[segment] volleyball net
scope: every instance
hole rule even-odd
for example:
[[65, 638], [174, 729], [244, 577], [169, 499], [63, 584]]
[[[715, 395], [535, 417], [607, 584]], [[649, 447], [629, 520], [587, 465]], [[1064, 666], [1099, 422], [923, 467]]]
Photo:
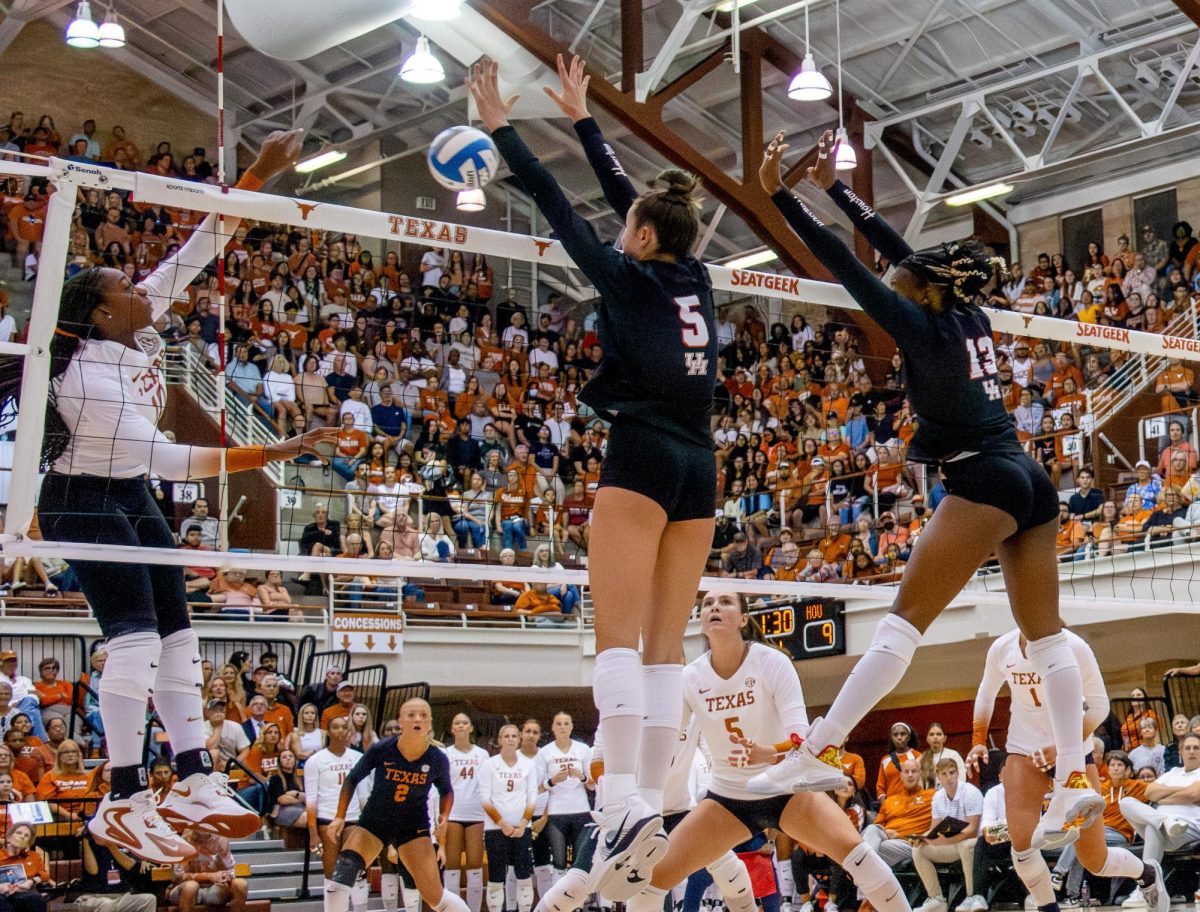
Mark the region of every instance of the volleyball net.
[[[435, 430], [452, 437], [463, 417], [431, 378], [441, 376], [455, 337], [427, 322], [419, 293], [395, 308], [398, 334], [387, 324], [388, 288], [371, 304], [347, 300], [347, 347], [318, 323], [327, 307], [316, 305], [307, 324], [288, 323], [286, 294], [270, 295], [271, 262], [250, 267], [263, 239], [306, 242], [298, 254], [355, 240], [379, 258], [399, 245], [485, 255], [494, 271], [495, 303], [506, 285], [517, 285], [532, 319], [522, 343], [501, 338], [498, 355], [478, 345], [472, 371], [487, 403], [517, 360], [523, 394], [505, 420], [528, 431], [557, 418], [559, 434], [586, 431], [595, 421], [562, 382], [540, 387], [534, 349], [540, 288], [559, 290], [582, 317], [595, 296], [557, 241], [413, 215], [371, 211], [53, 159], [49, 166], [0, 162], [0, 173], [52, 183], [27, 343], [0, 346], [0, 353], [24, 355], [23, 394], [15, 426], [4, 545], [5, 557], [153, 564], [326, 575], [342, 579], [413, 578], [450, 587], [511, 579], [586, 586], [587, 509], [580, 504], [570, 469], [551, 477], [519, 473], [525, 503], [517, 507], [494, 495], [464, 510], [470, 479], [434, 451], [421, 452]], [[338, 454], [331, 465], [276, 463], [261, 471], [181, 479], [148, 479], [174, 529], [200, 528], [199, 549], [184, 535], [179, 550], [44, 541], [37, 535], [36, 516], [50, 358], [65, 276], [87, 258], [80, 246], [77, 206], [91, 192], [121, 194], [123, 204], [168, 215], [184, 244], [184, 263], [151, 284], [164, 344], [152, 380], [174, 388], [167, 402], [182, 444], [268, 445], [301, 426], [291, 409], [276, 406], [268, 381], [260, 393], [249, 392], [242, 341], [269, 372], [282, 340], [290, 347], [284, 370], [306, 360], [313, 337], [322, 341], [313, 358], [321, 377], [372, 361], [392, 383], [407, 358], [414, 368], [395, 396], [410, 417], [406, 444], [387, 438], [382, 461], [397, 469], [394, 479], [368, 458]], [[1049, 451], [1070, 477], [1089, 464], [1115, 465], [1103, 496], [1116, 498], [1113, 512], [1061, 550], [1060, 586], [1064, 599], [1143, 608], [1167, 603], [1181, 610], [1200, 599], [1194, 564], [1200, 521], [1144, 531], [1145, 520], [1157, 504], [1131, 504], [1123, 495], [1142, 456], [1154, 464], [1179, 433], [1194, 446], [1198, 431], [1194, 407], [1182, 398], [1165, 409], [1154, 408], [1155, 376], [1200, 354], [1194, 304], [1159, 334], [990, 309], [997, 334], [1102, 357], [1113, 374], [1104, 385], [1079, 391], [1074, 406], [1044, 410], [1055, 419]], [[877, 442], [864, 467], [847, 455], [843, 481], [859, 496], [843, 496], [818, 474], [782, 485], [782, 464], [816, 465], [799, 453], [770, 456], [765, 508], [752, 518], [724, 509], [713, 558], [737, 566], [748, 521], [766, 571], [705, 578], [703, 588], [738, 589], [765, 598], [805, 596], [889, 600], [922, 521], [920, 503], [937, 496], [937, 475], [903, 460], [904, 423], [891, 440]], [[743, 306], [768, 325], [809, 308], [859, 309], [840, 285], [710, 264], [717, 307]], [[868, 569], [841, 558], [834, 574], [804, 571], [834, 519], [851, 529], [860, 517], [879, 536], [886, 516], [913, 535], [891, 555], [879, 548]], [[766, 453], [773, 423], [755, 396], [730, 390], [734, 429], [749, 409], [748, 441]], [[959, 597], [964, 601], [1004, 603], [1003, 577], [989, 564]], [[507, 446], [481, 445], [503, 454], [480, 464], [497, 489], [504, 487], [518, 434], [492, 428]], [[273, 300], [274, 324], [264, 335], [260, 311], [236, 290], [245, 282], [262, 283], [256, 300]], [[298, 406], [304, 421], [339, 422], [341, 391], [318, 411]], [[388, 352], [353, 347], [354, 323], [361, 316], [372, 342], [384, 338]], [[190, 337], [182, 318], [200, 311], [217, 336]], [[587, 505], [596, 480], [585, 451], [580, 476]], [[1132, 413], [1138, 428], [1122, 442], [1114, 429]], [[432, 338], [441, 351], [413, 351], [409, 338]], [[793, 545], [779, 541], [779, 528], [795, 524]], [[303, 347], [283, 335], [289, 326], [307, 336]], [[93, 392], [88, 416], [108, 414]], [[120, 433], [92, 420], [89, 433]], [[348, 273], [333, 284], [358, 289]], [[1167, 490], [1183, 485], [1175, 476], [1162, 479]], [[326, 534], [330, 521], [340, 525], [337, 537]], [[353, 386], [377, 383], [374, 373]], [[532, 575], [528, 563], [547, 566]]]

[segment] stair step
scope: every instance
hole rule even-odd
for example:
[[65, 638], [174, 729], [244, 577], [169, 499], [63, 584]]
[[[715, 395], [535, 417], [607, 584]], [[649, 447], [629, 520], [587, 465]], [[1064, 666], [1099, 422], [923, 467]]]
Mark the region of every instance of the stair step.
[[232, 852], [236, 853], [249, 852], [259, 852], [271, 850], [284, 850], [284, 844], [282, 840], [278, 839], [247, 839], [232, 842], [230, 846]]
[[304, 854], [302, 850], [257, 851], [252, 849], [244, 852], [236, 852], [236, 861], [249, 864], [254, 868], [261, 864], [286, 863], [293, 865], [293, 870], [297, 870], [302, 867]]

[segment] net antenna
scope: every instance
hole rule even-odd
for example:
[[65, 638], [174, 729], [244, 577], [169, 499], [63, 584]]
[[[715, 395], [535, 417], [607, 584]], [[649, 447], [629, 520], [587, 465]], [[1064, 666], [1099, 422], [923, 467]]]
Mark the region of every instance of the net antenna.
[[[218, 524], [221, 552], [229, 549], [228, 531], [230, 519], [228, 507], [228, 484], [223, 482], [227, 477], [226, 449], [228, 445], [227, 428], [227, 347], [226, 343], [227, 293], [224, 249], [216, 259], [218, 291], [218, 346], [217, 407], [219, 418], [219, 443], [222, 448], [220, 470], [219, 501]], [[217, 106], [216, 131], [217, 181], [222, 191], [227, 192], [225, 149], [224, 13], [224, 0], [217, 0], [216, 45]], [[223, 236], [225, 227], [225, 213], [218, 213], [219, 227]]]

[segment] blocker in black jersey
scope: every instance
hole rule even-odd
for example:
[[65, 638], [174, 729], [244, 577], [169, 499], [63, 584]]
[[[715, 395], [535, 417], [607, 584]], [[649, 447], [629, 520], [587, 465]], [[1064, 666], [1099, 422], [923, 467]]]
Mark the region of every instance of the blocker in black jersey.
[[439, 748], [430, 745], [420, 757], [411, 761], [404, 757], [397, 745], [398, 735], [372, 745], [347, 776], [351, 791], [366, 777], [373, 775], [372, 790], [357, 824], [379, 839], [385, 845], [401, 846], [414, 839], [429, 836], [431, 828], [428, 811], [430, 790], [435, 788], [440, 796], [451, 795], [453, 791], [448, 758]]
[[[500, 152], [547, 218], [566, 251], [599, 291], [597, 330], [603, 352], [602, 362], [578, 397], [615, 425], [600, 484], [631, 490], [656, 500], [674, 522], [712, 516], [715, 508], [715, 471], [710, 416], [718, 373], [718, 351], [710, 277], [702, 263], [691, 255], [676, 260], [636, 259], [599, 240], [591, 224], [578, 216], [552, 177], [510, 126], [501, 127], [491, 134]], [[611, 208], [624, 220], [638, 195], [592, 117], [575, 122], [575, 129]]]
[[[909, 459], [942, 465], [948, 493], [1003, 510], [1015, 519], [1019, 532], [1046, 523], [1058, 514], [1058, 495], [1046, 472], [1022, 450], [1000, 388], [990, 320], [979, 306], [961, 302], [941, 313], [922, 307], [885, 285], [791, 192], [783, 188], [771, 198], [790, 225], [868, 315], [895, 340], [903, 358], [908, 384], [907, 393], [916, 413], [917, 431], [908, 450]], [[881, 255], [898, 264], [914, 253], [907, 243], [847, 186], [839, 180], [826, 192]]]

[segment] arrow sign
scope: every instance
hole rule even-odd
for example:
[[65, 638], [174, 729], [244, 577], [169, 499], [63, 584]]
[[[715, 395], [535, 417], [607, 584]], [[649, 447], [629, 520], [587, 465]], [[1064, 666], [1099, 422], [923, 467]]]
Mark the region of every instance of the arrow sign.
[[368, 633], [365, 639], [365, 643], [368, 650], [373, 650], [375, 642], [372, 634]]
[[374, 653], [377, 647], [382, 651], [385, 643], [393, 653], [398, 654], [403, 650], [404, 617], [398, 613], [370, 612], [335, 612], [331, 626], [331, 639], [333, 644], [337, 644], [352, 653]]
[[395, 635], [391, 635], [388, 640], [388, 646], [390, 649], [395, 650], [397, 644], [397, 640]]
[[348, 649], [350, 645], [351, 641], [349, 635], [343, 635], [342, 640], [342, 646], [344, 649]]

